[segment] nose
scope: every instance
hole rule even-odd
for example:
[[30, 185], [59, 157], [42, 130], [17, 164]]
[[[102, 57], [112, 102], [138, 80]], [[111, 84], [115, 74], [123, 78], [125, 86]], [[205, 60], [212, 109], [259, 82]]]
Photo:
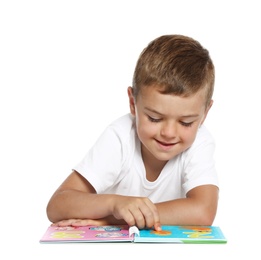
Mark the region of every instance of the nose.
[[176, 137], [177, 133], [177, 127], [175, 123], [173, 122], [164, 122], [164, 123], [161, 128], [161, 133], [160, 131], [161, 136], [167, 139], [174, 139]]

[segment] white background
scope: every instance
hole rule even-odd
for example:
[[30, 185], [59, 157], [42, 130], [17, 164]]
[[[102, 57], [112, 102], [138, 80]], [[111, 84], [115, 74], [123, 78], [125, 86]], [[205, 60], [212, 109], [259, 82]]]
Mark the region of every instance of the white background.
[[[0, 168], [1, 172], [0, 193], [0, 217], [1, 225], [0, 242], [1, 246], [0, 259], [12, 259], [16, 255], [23, 258], [32, 257], [36, 259], [72, 259], [78, 258], [87, 259], [89, 254], [98, 258], [122, 259], [119, 249], [124, 249], [128, 256], [139, 255], [146, 258], [168, 256], [174, 259], [200, 259], [208, 257], [214, 259], [234, 259], [238, 256], [260, 258], [259, 242], [260, 224], [260, 195], [259, 186], [260, 172], [259, 163], [260, 131], [260, 66], [261, 50], [260, 29], [261, 19], [257, 1], [231, 1], [141, 0], [118, 1], [114, 0], [86, 1], [47, 1], [7, 1], [0, 1]], [[228, 245], [164, 245], [107, 244], [43, 245], [38, 242], [49, 224], [45, 211], [46, 204], [54, 191], [71, 171], [72, 167], [79, 162], [109, 122], [128, 112], [127, 87], [131, 84], [134, 67], [139, 54], [150, 41], [161, 35], [174, 33], [188, 35], [200, 41], [209, 51], [216, 67], [216, 87], [214, 95], [214, 104], [205, 123], [215, 137], [217, 142], [216, 159], [220, 180], [220, 200], [218, 213], [214, 224], [220, 225], [228, 240]]]

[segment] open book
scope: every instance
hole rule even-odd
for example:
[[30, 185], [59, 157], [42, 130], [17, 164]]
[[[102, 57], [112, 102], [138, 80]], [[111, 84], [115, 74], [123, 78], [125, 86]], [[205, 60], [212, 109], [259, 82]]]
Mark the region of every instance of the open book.
[[139, 230], [136, 226], [131, 227], [124, 225], [113, 225], [109, 226], [90, 226], [74, 227], [70, 226], [66, 227], [61, 227], [49, 226], [46, 232], [39, 242], [44, 243], [68, 243], [91, 242], [123, 242], [146, 243], [188, 243], [192, 244], [201, 243], [207, 244], [220, 243], [226, 243], [227, 241], [219, 227], [215, 226], [162, 226], [162, 231], [156, 231], [152, 229], [143, 229]]

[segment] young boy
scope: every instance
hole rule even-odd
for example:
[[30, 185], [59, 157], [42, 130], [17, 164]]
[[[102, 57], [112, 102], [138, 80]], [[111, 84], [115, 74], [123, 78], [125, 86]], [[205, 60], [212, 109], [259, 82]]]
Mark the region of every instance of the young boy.
[[133, 86], [128, 88], [130, 113], [122, 117], [110, 124], [87, 154], [52, 196], [47, 207], [47, 214], [50, 221], [59, 226], [72, 225], [76, 226], [85, 225], [125, 224], [134, 225], [140, 228], [151, 227], [160, 230], [162, 224], [179, 225], [211, 225], [215, 218], [218, 201], [218, 181], [213, 158], [214, 148], [214, 140], [203, 123], [213, 102], [212, 97], [215, 77], [214, 66], [207, 50], [192, 38], [180, 35], [164, 35], [151, 42], [142, 52], [137, 63], [133, 79]]

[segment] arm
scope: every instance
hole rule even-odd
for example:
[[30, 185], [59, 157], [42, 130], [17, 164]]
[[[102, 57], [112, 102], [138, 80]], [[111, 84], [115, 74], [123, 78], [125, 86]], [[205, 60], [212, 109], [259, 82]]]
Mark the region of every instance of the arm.
[[121, 224], [136, 225], [141, 228], [145, 226], [150, 227], [154, 226], [156, 229], [160, 229], [160, 224], [179, 225], [211, 225], [215, 217], [218, 199], [218, 188], [213, 185], [205, 185], [197, 187], [188, 192], [187, 198], [158, 203], [154, 205], [151, 201], [146, 198], [124, 196], [116, 195], [96, 194], [95, 190], [86, 179], [76, 172], [73, 172], [56, 191], [50, 200], [47, 207], [47, 216], [51, 222], [57, 222], [61, 225], [80, 225], [99, 224], [103, 225], [108, 224]]
[[95, 190], [87, 180], [78, 173], [73, 171], [52, 196], [47, 206], [47, 216], [51, 222], [59, 222], [63, 220], [69, 220], [64, 223], [71, 223], [77, 219], [82, 219], [86, 220], [77, 224], [81, 224], [96, 223], [91, 220], [96, 220], [101, 223], [109, 223], [113, 224], [120, 223], [126, 223], [129, 225], [136, 225], [140, 228], [145, 227], [160, 226], [158, 212], [156, 207], [148, 198], [142, 197], [138, 197], [124, 196], [112, 194], [97, 194]]
[[67, 178], [55, 192], [51, 198], [47, 206], [47, 216], [51, 222], [56, 222], [64, 219], [77, 218], [97, 218], [102, 217], [106, 212], [105, 208], [100, 207], [102, 211], [97, 212], [97, 206], [97, 202], [102, 199], [102, 195], [96, 197], [96, 191], [88, 181], [78, 173], [74, 171]]
[[212, 225], [216, 214], [218, 201], [218, 188], [213, 185], [203, 185], [195, 188], [189, 191], [186, 198], [169, 201], [156, 204], [160, 217], [160, 221], [162, 224], [177, 225]]

